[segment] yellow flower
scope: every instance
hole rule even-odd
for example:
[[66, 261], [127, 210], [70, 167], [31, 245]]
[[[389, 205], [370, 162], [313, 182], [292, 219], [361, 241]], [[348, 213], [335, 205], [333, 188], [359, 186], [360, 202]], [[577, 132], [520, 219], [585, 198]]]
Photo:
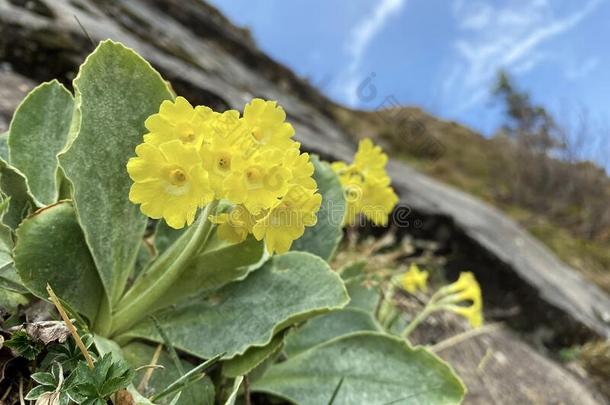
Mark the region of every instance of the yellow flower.
[[212, 124], [212, 136], [208, 142], [201, 148], [201, 159], [204, 167], [207, 171], [209, 175], [211, 185], [218, 198], [225, 198], [224, 180], [232, 172], [235, 161], [241, 158], [244, 153], [244, 149], [241, 143], [244, 135], [244, 129], [243, 122], [239, 116], [239, 112], [234, 110], [229, 110], [217, 117]]
[[314, 171], [314, 167], [311, 161], [308, 153], [301, 153], [297, 147], [284, 152], [284, 158], [283, 165], [291, 171], [292, 177], [291, 183], [298, 184], [306, 188], [311, 189], [317, 188], [317, 184], [313, 178]]
[[444, 297], [439, 300], [439, 304], [444, 308], [465, 317], [473, 327], [477, 327], [483, 324], [482, 305], [482, 295], [480, 287], [474, 276], [471, 272], [461, 272], [457, 281], [440, 289], [438, 293]]
[[258, 153], [247, 159], [236, 159], [231, 172], [224, 181], [225, 197], [235, 204], [243, 204], [252, 214], [258, 214], [261, 210], [271, 208], [287, 192], [292, 174], [290, 170], [282, 166], [283, 152], [278, 149], [268, 149]]
[[255, 222], [255, 217], [251, 215], [249, 211], [242, 205], [237, 205], [229, 212], [209, 217], [212, 222], [219, 225], [217, 231], [219, 238], [234, 243], [238, 243], [244, 241], [251, 232]]
[[390, 185], [390, 179], [384, 169], [387, 162], [387, 157], [378, 146], [374, 146], [370, 139], [365, 139], [360, 142], [353, 163], [348, 165], [344, 162], [335, 162], [330, 166], [338, 175], [344, 190], [346, 202], [346, 212], [344, 224], [355, 224], [361, 213], [376, 225], [386, 225], [388, 221], [388, 216], [398, 201], [398, 197]]
[[469, 323], [473, 328], [477, 328], [483, 325], [483, 320], [482, 309], [479, 305], [471, 304], [473, 305], [465, 306], [454, 305], [447, 308], [451, 311], [467, 319]]
[[421, 271], [417, 265], [413, 263], [410, 267], [408, 271], [401, 276], [400, 281], [401, 285], [403, 289], [413, 295], [417, 290], [423, 291], [427, 291], [427, 287], [428, 271]]
[[373, 144], [373, 141], [365, 137], [358, 145], [358, 150], [354, 156], [354, 166], [362, 173], [366, 176], [383, 177], [387, 177], [385, 170], [385, 166], [388, 162], [388, 156], [383, 152], [379, 146]]
[[267, 101], [256, 98], [245, 106], [244, 110], [243, 119], [250, 129], [251, 134], [256, 143], [263, 145], [270, 145], [282, 149], [288, 149], [299, 146], [291, 138], [294, 134], [294, 129], [291, 124], [285, 122], [286, 115], [282, 107], [278, 106], [276, 101]]
[[207, 137], [211, 135], [211, 125], [214, 118], [219, 114], [214, 112], [209, 107], [197, 106], [195, 109], [187, 100], [182, 97], [177, 97], [175, 102], [166, 100], [161, 104], [159, 113], [151, 116], [145, 121], [145, 126], [150, 132], [144, 136], [144, 141], [157, 146], [165, 142], [172, 140], [179, 140], [185, 144], [194, 146], [199, 148]]
[[257, 240], [265, 239], [268, 252], [272, 254], [274, 251], [278, 253], [283, 253], [289, 250], [293, 242], [303, 235], [305, 226], [312, 226], [316, 224], [317, 219], [316, 215], [320, 208], [322, 197], [314, 190], [295, 185], [291, 187], [283, 198], [260, 219], [256, 223], [253, 228], [253, 234]]
[[174, 140], [162, 144], [158, 147], [148, 143], [139, 144], [136, 148], [136, 157], [130, 159], [127, 164], [127, 170], [134, 183], [130, 189], [129, 198], [132, 202], [141, 204], [141, 211], [150, 217], [155, 219], [164, 218], [169, 226], [177, 229], [192, 223], [198, 207], [203, 207], [215, 197], [209, 185], [207, 173], [203, 169], [197, 150], [193, 146], [185, 145], [180, 140]]
[[127, 166], [129, 174], [134, 181], [130, 194], [130, 201], [141, 204], [141, 211], [153, 218], [165, 218], [170, 227], [179, 228], [192, 223], [198, 207], [202, 207], [214, 198], [227, 200], [234, 205], [231, 211], [218, 214], [211, 213], [209, 220], [218, 225], [217, 232], [219, 238], [236, 243], [244, 240], [251, 233], [259, 240], [264, 239], [270, 252], [286, 252], [293, 241], [302, 235], [306, 226], [314, 226], [321, 201], [313, 175], [314, 169], [307, 153], [300, 154], [300, 144], [292, 139], [294, 129], [285, 119], [286, 113], [276, 102], [255, 99], [246, 105], [243, 116], [234, 109], [219, 114], [206, 107], [198, 106], [194, 108], [185, 98], [177, 97], [175, 102], [163, 101], [158, 112], [147, 119], [145, 125], [149, 132], [144, 137], [144, 143], [136, 148], [137, 157], [131, 159]]

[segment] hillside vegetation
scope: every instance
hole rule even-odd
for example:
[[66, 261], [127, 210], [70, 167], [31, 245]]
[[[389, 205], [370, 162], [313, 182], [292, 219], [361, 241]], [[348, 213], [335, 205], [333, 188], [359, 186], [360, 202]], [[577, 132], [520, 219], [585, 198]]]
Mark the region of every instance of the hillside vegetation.
[[610, 292], [610, 217], [608, 206], [610, 199], [610, 181], [603, 169], [592, 163], [570, 159], [574, 146], [565, 141], [565, 133], [542, 107], [532, 105], [527, 94], [516, 91], [506, 75], [500, 75], [496, 92], [506, 106], [506, 125], [489, 139], [458, 123], [441, 120], [415, 107], [399, 107], [374, 111], [357, 111], [335, 106], [332, 111], [337, 121], [357, 137], [373, 136], [393, 157], [406, 161], [421, 171], [471, 194], [497, 207], [509, 215], [556, 253], [560, 258], [606, 290]]

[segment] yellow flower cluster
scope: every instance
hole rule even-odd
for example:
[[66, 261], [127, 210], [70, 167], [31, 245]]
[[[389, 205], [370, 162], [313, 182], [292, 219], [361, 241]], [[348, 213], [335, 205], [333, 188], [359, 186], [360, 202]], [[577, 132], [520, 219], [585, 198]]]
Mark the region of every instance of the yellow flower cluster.
[[387, 155], [379, 147], [374, 145], [370, 139], [365, 139], [360, 142], [352, 164], [348, 165], [344, 162], [334, 162], [331, 167], [338, 175], [343, 188], [347, 205], [344, 224], [355, 224], [360, 214], [362, 214], [376, 225], [386, 225], [388, 221], [388, 215], [399, 200], [390, 184], [390, 179], [385, 170], [388, 159]]
[[466, 318], [473, 327], [477, 327], [481, 326], [483, 322], [482, 305], [482, 295], [480, 287], [474, 276], [471, 272], [462, 272], [456, 282], [442, 288], [438, 291], [438, 295], [442, 297], [438, 302], [442, 308], [456, 313]]
[[400, 277], [400, 283], [402, 288], [409, 293], [413, 294], [418, 291], [427, 291], [428, 272], [420, 270], [418, 266], [414, 263], [410, 266], [409, 270]]
[[197, 209], [203, 207], [213, 200], [227, 200], [233, 205], [231, 211], [211, 216], [211, 220], [218, 225], [218, 237], [234, 242], [243, 241], [251, 232], [257, 240], [265, 240], [268, 251], [282, 253], [290, 249], [292, 242], [303, 234], [305, 227], [315, 225], [321, 202], [316, 183], [312, 177], [314, 169], [307, 153], [300, 153], [300, 144], [292, 139], [294, 132], [293, 126], [285, 121], [285, 111], [273, 101], [254, 99], [245, 106], [243, 117], [236, 109], [220, 113], [203, 106], [194, 107], [185, 99], [178, 96], [174, 102], [164, 100], [158, 113], [149, 117], [144, 124], [149, 132], [144, 137], [144, 142], [136, 147], [136, 157], [130, 159], [127, 165], [128, 172], [133, 181], [129, 196], [132, 202], [141, 204], [142, 212], [152, 218], [164, 218], [170, 227], [180, 228], [193, 223]]

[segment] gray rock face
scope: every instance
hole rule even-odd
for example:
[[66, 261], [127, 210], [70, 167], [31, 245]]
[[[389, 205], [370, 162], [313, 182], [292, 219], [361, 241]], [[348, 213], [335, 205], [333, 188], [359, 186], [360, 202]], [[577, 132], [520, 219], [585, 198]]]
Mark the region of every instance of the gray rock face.
[[495, 329], [438, 351], [439, 356], [450, 363], [463, 380], [468, 389], [464, 403], [471, 404], [567, 404], [592, 405], [604, 403], [604, 398], [595, 393], [584, 383], [570, 373], [553, 362], [545, 358], [520, 341], [517, 336], [505, 329]]
[[[0, 60], [8, 62], [21, 80], [37, 82], [57, 77], [68, 83], [80, 63], [99, 40], [110, 38], [133, 48], [152, 63], [172, 84], [177, 92], [197, 104], [206, 104], [220, 109], [230, 107], [240, 108], [253, 97], [276, 99], [284, 106], [297, 131], [297, 137], [305, 149], [316, 152], [329, 159], [350, 159], [355, 149], [352, 139], [330, 120], [327, 107], [332, 103], [288, 70], [258, 51], [244, 31], [232, 26], [213, 8], [195, 0], [123, 0], [51, 0], [16, 1], [0, 0]], [[495, 209], [457, 190], [433, 180], [405, 165], [395, 161], [390, 163], [389, 170], [402, 205], [409, 208], [412, 218], [440, 218], [450, 223], [468, 245], [487, 258], [496, 267], [475, 269], [478, 276], [492, 278], [497, 270], [500, 284], [509, 273], [510, 282], [527, 292], [514, 298], [528, 311], [537, 311], [547, 321], [587, 336], [610, 337], [610, 298], [599, 289], [586, 281], [560, 261], [540, 243]], [[14, 87], [8, 73], [2, 77], [10, 83], [0, 91], [17, 91], [8, 98], [20, 96], [19, 90], [5, 90]], [[4, 115], [9, 109], [3, 99], [0, 103]]]

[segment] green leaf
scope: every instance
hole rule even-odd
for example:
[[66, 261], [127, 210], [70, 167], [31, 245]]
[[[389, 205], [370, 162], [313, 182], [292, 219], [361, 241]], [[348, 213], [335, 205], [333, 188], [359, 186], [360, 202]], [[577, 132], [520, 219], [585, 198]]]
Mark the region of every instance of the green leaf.
[[16, 229], [23, 219], [31, 213], [36, 207], [35, 200], [28, 190], [25, 176], [19, 171], [4, 161], [0, 159], [0, 190], [5, 195], [10, 198], [8, 209], [2, 216], [2, 222], [7, 225], [12, 229]]
[[14, 313], [14, 312], [20, 305], [23, 306], [27, 305], [29, 301], [25, 296], [20, 293], [7, 289], [3, 285], [3, 288], [0, 288], [0, 308], [1, 308], [10, 313]]
[[346, 281], [356, 278], [362, 278], [366, 276], [365, 269], [367, 264], [367, 260], [358, 260], [347, 264], [340, 269], [338, 271], [342, 278]]
[[159, 220], [156, 225], [154, 241], [158, 256], [163, 252], [176, 241], [178, 240], [181, 235], [185, 232], [187, 228], [177, 229], [170, 228], [164, 220]]
[[0, 135], [0, 159], [7, 161], [9, 160], [8, 145], [8, 131], [1, 134]]
[[127, 387], [133, 380], [135, 373], [127, 364], [124, 360], [117, 358], [111, 353], [106, 353], [94, 363], [93, 369], [89, 368], [86, 362], [80, 362], [73, 373], [76, 373], [75, 381], [73, 391], [86, 398], [85, 404], [91, 401], [102, 400], [101, 404], [106, 404], [106, 400], [113, 394], [119, 390]]
[[284, 333], [281, 332], [275, 336], [270, 343], [262, 347], [252, 347], [246, 351], [243, 355], [237, 356], [223, 363], [223, 367], [222, 374], [228, 377], [235, 378], [244, 375], [246, 375], [266, 360], [275, 355], [281, 350], [284, 344]]
[[14, 246], [11, 229], [2, 223], [0, 223], [0, 287], [21, 294], [29, 292], [24, 286], [15, 269], [13, 262], [13, 255], [12, 253]]
[[[24, 399], [29, 400], [36, 400], [43, 394], [47, 392], [51, 392], [55, 390], [55, 387], [47, 385], [40, 385], [33, 388], [33, 389], [28, 392]], [[50, 373], [46, 373], [49, 374], [50, 376]]]
[[34, 381], [39, 384], [45, 385], [49, 385], [55, 387], [56, 387], [56, 383], [55, 378], [50, 372], [38, 372], [31, 375], [30, 378]]
[[[13, 262], [12, 252], [14, 245], [12, 237], [12, 233], [10, 229], [2, 223], [0, 223], [0, 268], [3, 269], [7, 266], [11, 265]], [[0, 270], [0, 274], [3, 272]]]
[[464, 387], [448, 365], [433, 354], [420, 347], [412, 348], [403, 339], [375, 332], [359, 332], [335, 339], [294, 356], [283, 362], [270, 367], [263, 377], [253, 384], [253, 390], [277, 395], [300, 405], [316, 405], [329, 403], [334, 391], [342, 380], [342, 384], [332, 405], [350, 405], [354, 404], [383, 405], [392, 403], [401, 404], [459, 404], [464, 396]]
[[361, 280], [353, 279], [345, 283], [350, 299], [349, 308], [353, 308], [360, 309], [370, 314], [375, 314], [380, 298], [380, 292], [375, 288], [370, 288], [363, 285]]
[[28, 360], [33, 361], [41, 353], [44, 348], [44, 346], [41, 342], [33, 340], [28, 333], [22, 330], [18, 330], [12, 334], [10, 339], [5, 342], [4, 341], [4, 345], [15, 350], [18, 354]]
[[370, 314], [358, 309], [344, 308], [344, 309], [336, 311], [311, 319], [297, 329], [291, 332], [286, 339], [285, 353], [290, 357], [294, 356], [312, 347], [338, 337], [359, 331], [382, 331], [380, 327]]
[[73, 113], [74, 101], [70, 92], [62, 84], [55, 80], [40, 85], [30, 92], [17, 109], [10, 124], [8, 143], [9, 149], [9, 162], [26, 176], [29, 187], [33, 195], [41, 205], [50, 205], [58, 200], [57, 167], [57, 154], [65, 147]]
[[[244, 353], [250, 347], [268, 345], [277, 332], [294, 323], [303, 321], [315, 315], [343, 307], [348, 302], [348, 297], [340, 277], [328, 267], [328, 264], [318, 257], [302, 252], [290, 252], [283, 255], [273, 257], [261, 268], [249, 274], [245, 280], [229, 284], [203, 302], [199, 302], [174, 310], [163, 311], [157, 318], [176, 348], [202, 358], [210, 358], [220, 353], [226, 353], [225, 360]], [[133, 338], [151, 339], [160, 343], [160, 337], [151, 321], [144, 321], [117, 339], [122, 340]]]
[[[173, 363], [169, 355], [163, 350], [157, 363], [165, 368], [155, 370], [149, 382], [149, 395], [159, 392], [181, 377], [180, 373]], [[215, 393], [213, 384], [209, 378], [206, 377], [198, 382], [190, 385], [182, 391], [180, 398], [177, 403], [183, 405], [199, 404], [204, 405], [208, 404], [213, 405]], [[152, 359], [155, 348], [151, 346], [138, 342], [133, 342], [122, 348], [125, 359], [135, 368], [150, 364]], [[134, 380], [135, 385], [138, 385], [147, 369], [140, 370]], [[185, 370], [189, 371], [194, 368], [193, 364], [183, 360], [182, 363]], [[168, 397], [155, 403], [164, 404], [169, 403], [171, 398]]]
[[185, 276], [180, 278], [165, 295], [163, 301], [150, 309], [160, 309], [176, 303], [182, 298], [196, 294], [213, 291], [233, 281], [243, 279], [249, 272], [259, 268], [268, 257], [263, 242], [257, 240], [251, 235], [241, 243], [233, 244], [220, 240], [214, 232], [204, 250], [192, 259], [191, 265], [184, 272]]
[[81, 67], [78, 75], [74, 81], [76, 106], [80, 115], [80, 123], [72, 125], [79, 131], [70, 148], [59, 156], [60, 164], [73, 186], [76, 211], [111, 304], [116, 303], [122, 293], [135, 261], [147, 220], [139, 211], [139, 207], [127, 200], [131, 182], [126, 170], [126, 162], [135, 154], [134, 149], [140, 143], [145, 132], [144, 122], [147, 117], [157, 112], [162, 101], [173, 98], [165, 81], [148, 63], [133, 51], [120, 44], [108, 40], [102, 42]]
[[317, 156], [313, 155], [311, 160], [315, 167], [314, 178], [317, 183], [319, 191], [322, 196], [322, 204], [317, 216], [318, 220], [316, 225], [310, 228], [306, 228], [304, 235], [294, 242], [291, 250], [309, 252], [319, 256], [328, 261], [331, 259], [341, 240], [343, 235], [342, 227], [345, 210], [345, 201], [343, 191], [337, 175], [332, 170], [327, 162], [321, 162]]
[[23, 221], [16, 233], [17, 240], [14, 253], [16, 269], [24, 285], [35, 295], [43, 299], [47, 299], [46, 284], [50, 284], [60, 298], [80, 313], [88, 317], [90, 321], [94, 321], [103, 294], [100, 280], [71, 203], [61, 202], [38, 211]]

